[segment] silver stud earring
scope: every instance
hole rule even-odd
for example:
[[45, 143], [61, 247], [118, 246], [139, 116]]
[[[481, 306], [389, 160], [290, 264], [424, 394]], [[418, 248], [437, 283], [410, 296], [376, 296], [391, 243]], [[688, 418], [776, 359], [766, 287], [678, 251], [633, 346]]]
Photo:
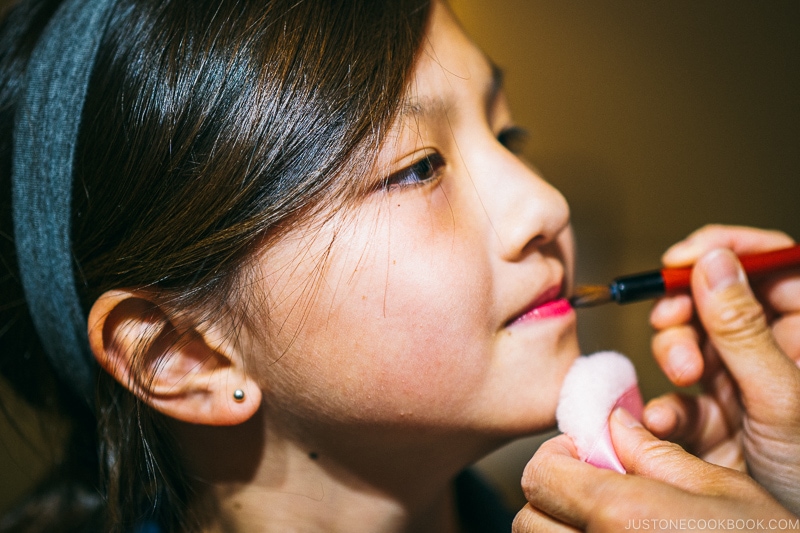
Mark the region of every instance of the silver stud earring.
[[241, 389], [236, 389], [233, 394], [233, 397], [235, 401], [240, 402], [244, 400], [245, 394], [243, 390]]

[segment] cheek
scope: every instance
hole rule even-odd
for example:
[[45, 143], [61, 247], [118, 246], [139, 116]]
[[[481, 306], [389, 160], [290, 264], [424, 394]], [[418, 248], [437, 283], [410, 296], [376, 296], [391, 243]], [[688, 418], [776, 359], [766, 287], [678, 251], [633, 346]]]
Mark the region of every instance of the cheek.
[[344, 307], [337, 318], [362, 334], [361, 346], [380, 363], [387, 379], [401, 379], [403, 390], [423, 395], [427, 393], [434, 395], [466, 382], [479, 379], [488, 360], [481, 354], [487, 353], [490, 328], [485, 311], [490, 308], [491, 300], [487, 290], [491, 283], [476, 283], [476, 278], [466, 276], [463, 272], [453, 271], [446, 259], [429, 254], [423, 258], [398, 259], [390, 265], [384, 283], [372, 292], [373, 296], [364, 300], [372, 320], [364, 321], [364, 314]]
[[366, 356], [368, 360], [353, 363], [378, 372], [382, 381], [400, 380], [401, 389], [431, 390], [432, 385], [443, 387], [453, 382], [454, 373], [462, 374], [481, 362], [472, 354], [480, 352], [492, 327], [488, 318], [492, 303], [492, 281], [487, 266], [471, 258], [483, 256], [472, 241], [462, 236], [454, 237], [453, 231], [431, 231], [427, 224], [408, 232], [400, 232], [396, 228], [410, 226], [395, 224], [390, 227], [380, 227], [372, 242], [365, 242], [357, 235], [349, 242], [342, 242], [342, 247], [364, 250], [357, 265], [347, 261], [332, 263], [330, 274], [335, 277], [353, 276], [347, 287], [340, 286], [330, 297], [329, 324], [334, 324], [338, 342], [350, 347], [351, 353]]
[[[330, 402], [335, 398], [345, 403], [367, 401], [360, 412], [400, 405], [409, 408], [448, 402], [456, 408], [460, 391], [468, 390], [485, 376], [492, 335], [492, 280], [489, 267], [478, 259], [487, 256], [473, 237], [457, 234], [452, 215], [435, 221], [429, 209], [404, 213], [396, 205], [373, 223], [361, 223], [339, 233], [331, 249], [323, 272], [307, 266], [295, 271], [292, 281], [277, 292], [285, 296], [274, 302], [275, 317], [282, 316], [282, 327], [277, 332], [278, 345], [289, 346], [280, 364], [294, 367], [293, 377], [308, 396], [315, 389]], [[300, 283], [316, 276], [316, 282]]]

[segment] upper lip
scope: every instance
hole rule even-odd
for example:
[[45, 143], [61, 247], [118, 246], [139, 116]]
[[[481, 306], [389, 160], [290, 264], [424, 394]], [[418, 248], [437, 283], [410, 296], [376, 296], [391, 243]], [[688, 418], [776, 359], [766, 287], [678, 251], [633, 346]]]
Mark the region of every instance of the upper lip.
[[518, 312], [513, 315], [510, 319], [506, 321], [505, 326], [510, 325], [534, 309], [548, 302], [564, 297], [564, 286], [563, 280], [550, 286], [538, 295], [533, 300]]

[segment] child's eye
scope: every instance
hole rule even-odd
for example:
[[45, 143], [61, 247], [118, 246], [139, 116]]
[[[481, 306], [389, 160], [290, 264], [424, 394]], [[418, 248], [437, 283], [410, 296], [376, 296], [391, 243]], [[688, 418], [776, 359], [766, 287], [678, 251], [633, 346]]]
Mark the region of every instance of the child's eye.
[[515, 126], [511, 126], [503, 129], [497, 136], [498, 141], [512, 153], [518, 155], [522, 153], [529, 136], [529, 132], [523, 128]]
[[439, 171], [445, 164], [444, 158], [438, 153], [431, 153], [407, 167], [390, 175], [383, 183], [384, 189], [388, 190], [393, 188], [419, 185], [429, 181], [437, 177]]

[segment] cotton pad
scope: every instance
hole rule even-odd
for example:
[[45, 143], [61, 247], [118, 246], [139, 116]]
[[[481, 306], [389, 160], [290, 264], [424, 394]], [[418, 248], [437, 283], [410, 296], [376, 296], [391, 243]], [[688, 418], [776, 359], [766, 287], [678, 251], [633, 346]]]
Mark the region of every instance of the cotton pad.
[[636, 373], [632, 364], [624, 355], [611, 351], [605, 351], [578, 358], [569, 370], [563, 383], [556, 414], [559, 430], [571, 437], [575, 444], [581, 459], [595, 466], [626, 473], [612, 446], [608, 422], [609, 415], [617, 407], [623, 407], [637, 419], [641, 420], [643, 408], [643, 401], [638, 387]]

